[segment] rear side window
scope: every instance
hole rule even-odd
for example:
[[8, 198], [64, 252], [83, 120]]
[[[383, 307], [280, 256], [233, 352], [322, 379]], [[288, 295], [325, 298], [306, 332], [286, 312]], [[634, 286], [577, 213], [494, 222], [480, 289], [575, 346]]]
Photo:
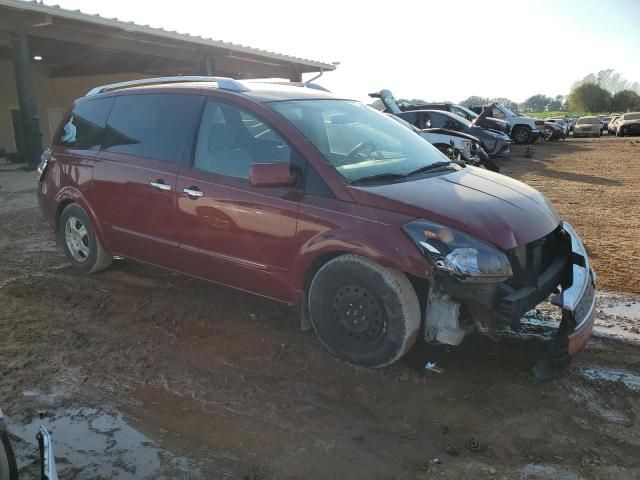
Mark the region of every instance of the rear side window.
[[74, 106], [71, 115], [63, 127], [57, 140], [57, 145], [80, 150], [99, 150], [101, 143], [108, 115], [113, 102], [113, 98], [103, 98], [77, 102]]
[[191, 145], [197, 109], [202, 100], [200, 96], [181, 94], [137, 94], [117, 96], [109, 117], [103, 143], [103, 151], [126, 154], [179, 164], [184, 163], [186, 156], [186, 147]]

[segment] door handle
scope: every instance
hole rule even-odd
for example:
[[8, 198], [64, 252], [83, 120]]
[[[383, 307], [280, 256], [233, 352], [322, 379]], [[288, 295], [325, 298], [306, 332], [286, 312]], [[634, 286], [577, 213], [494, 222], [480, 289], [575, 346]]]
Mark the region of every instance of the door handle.
[[186, 194], [191, 197], [201, 197], [205, 194], [203, 192], [193, 187], [189, 188], [184, 188], [183, 191]]
[[150, 185], [155, 188], [162, 191], [167, 191], [171, 190], [171, 186], [167, 184], [159, 182], [150, 182]]

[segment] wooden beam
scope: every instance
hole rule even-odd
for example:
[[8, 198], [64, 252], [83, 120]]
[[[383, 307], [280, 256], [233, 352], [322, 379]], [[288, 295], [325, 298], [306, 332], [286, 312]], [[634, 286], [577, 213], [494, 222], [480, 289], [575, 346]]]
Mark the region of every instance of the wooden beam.
[[215, 66], [217, 70], [232, 72], [242, 75], [247, 75], [251, 77], [266, 77], [289, 78], [291, 72], [288, 65], [284, 65], [272, 63], [267, 63], [247, 58], [231, 56], [215, 56]]
[[8, 35], [12, 53], [14, 70], [16, 82], [19, 104], [21, 112], [24, 134], [25, 153], [27, 161], [29, 167], [35, 168], [39, 162], [42, 151], [42, 135], [40, 131], [36, 96], [33, 81], [33, 70], [27, 37], [24, 31], [12, 32]]

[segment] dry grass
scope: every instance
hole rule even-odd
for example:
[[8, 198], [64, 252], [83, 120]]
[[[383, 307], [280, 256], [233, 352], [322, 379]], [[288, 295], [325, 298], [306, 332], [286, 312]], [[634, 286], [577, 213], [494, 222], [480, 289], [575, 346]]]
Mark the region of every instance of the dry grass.
[[605, 137], [598, 139], [571, 139], [564, 141], [534, 144], [535, 154], [533, 159], [524, 158], [524, 148], [516, 146], [511, 158], [500, 161], [502, 172], [527, 183], [543, 192], [553, 203], [561, 215], [573, 225], [585, 241], [593, 265], [598, 275], [599, 287], [603, 289], [630, 292], [640, 294], [640, 137]]

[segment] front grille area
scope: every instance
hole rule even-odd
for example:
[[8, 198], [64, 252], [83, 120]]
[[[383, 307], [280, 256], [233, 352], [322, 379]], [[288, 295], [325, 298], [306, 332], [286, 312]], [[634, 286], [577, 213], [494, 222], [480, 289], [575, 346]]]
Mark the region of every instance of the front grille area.
[[558, 257], [568, 256], [570, 249], [570, 241], [560, 226], [547, 235], [547, 236], [515, 249], [510, 252], [509, 257], [512, 267], [514, 275], [510, 282], [511, 287], [518, 288], [536, 286], [538, 278], [543, 272], [545, 272]]
[[570, 240], [560, 226], [558, 228], [543, 238], [512, 250], [508, 255], [512, 266], [513, 276], [507, 283], [505, 294], [498, 302], [498, 322], [504, 324], [510, 323], [513, 325], [517, 324], [524, 313], [548, 297], [563, 280], [570, 251]]

